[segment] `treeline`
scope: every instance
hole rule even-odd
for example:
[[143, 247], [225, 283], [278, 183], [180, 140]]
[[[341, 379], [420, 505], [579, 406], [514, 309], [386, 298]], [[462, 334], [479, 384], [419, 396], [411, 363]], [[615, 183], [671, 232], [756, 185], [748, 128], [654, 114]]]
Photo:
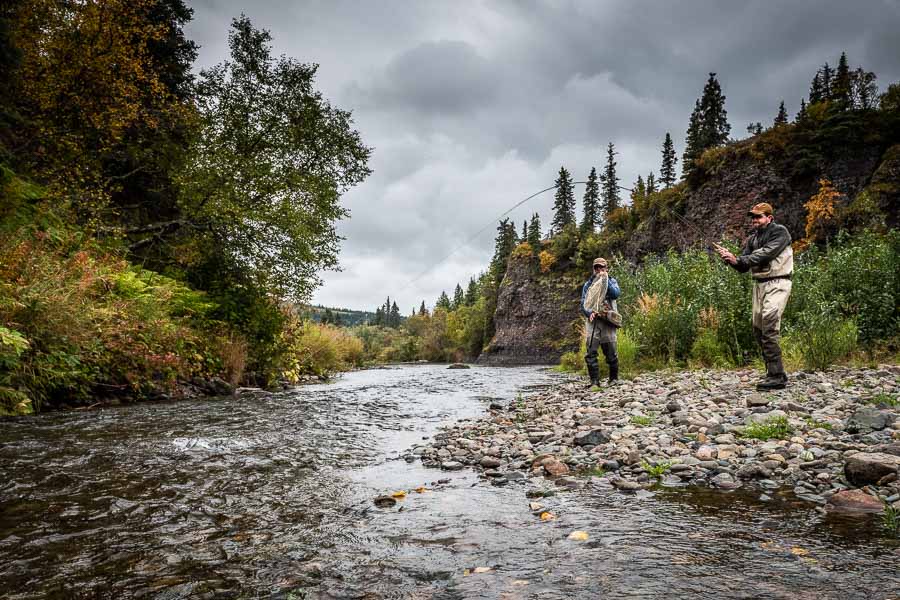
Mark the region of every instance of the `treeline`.
[[346, 215], [340, 195], [369, 175], [369, 154], [348, 112], [332, 106], [315, 88], [317, 65], [272, 55], [271, 36], [240, 15], [228, 31], [229, 59], [194, 76], [191, 70], [198, 46], [182, 32], [192, 13], [182, 0], [15, 0], [0, 7], [0, 218], [0, 411], [26, 412], [43, 404], [82, 404], [103, 395], [140, 396], [178, 392], [178, 381], [219, 376], [238, 382], [265, 384], [295, 374], [305, 326], [291, 306], [307, 300], [322, 270], [336, 267], [339, 238], [333, 223]]
[[[471, 279], [465, 293], [458, 283], [452, 299], [443, 291], [430, 313], [423, 304], [398, 335], [366, 347], [381, 358], [447, 360], [478, 357], [492, 339], [497, 298], [510, 257], [533, 262], [536, 275], [575, 280], [584, 277], [594, 256], [616, 257], [635, 232], [653, 221], [670, 221], [680, 211], [686, 197], [723, 169], [727, 160], [746, 156], [770, 163], [791, 178], [819, 180], [818, 190], [806, 204], [806, 236], [797, 242], [798, 285], [787, 314], [788, 343], [793, 363], [820, 366], [849, 354], [860, 340], [868, 348], [896, 349], [900, 292], [895, 274], [899, 263], [896, 231], [896, 202], [900, 189], [894, 173], [900, 166], [900, 152], [885, 150], [900, 142], [900, 84], [891, 84], [883, 94], [878, 91], [875, 74], [858, 67], [852, 71], [844, 53], [835, 70], [826, 64], [816, 72], [796, 117], [791, 121], [781, 100], [770, 128], [751, 123], [749, 140], [731, 139], [724, 94], [715, 73], [711, 73], [690, 115], [679, 181], [675, 146], [668, 131], [661, 142], [659, 176], [652, 172], [637, 178], [630, 188], [621, 187], [614, 143], [608, 143], [603, 169], [592, 168], [587, 178], [578, 219], [573, 177], [563, 165], [556, 180], [552, 222], [545, 237], [537, 213], [519, 229], [506, 218], [498, 224], [493, 258], [487, 271]], [[749, 283], [700, 251], [681, 256], [672, 255], [638, 266], [616, 258], [616, 270], [627, 292], [621, 303], [629, 323], [622, 335], [622, 353], [632, 365], [688, 364], [741, 365], [753, 359], [755, 350], [749, 332]], [[883, 154], [885, 169], [857, 198], [846, 198], [823, 176], [820, 170], [832, 160], [863, 150]], [[837, 283], [842, 261], [867, 269], [866, 277], [849, 279], [843, 288]], [[575, 354], [566, 358], [577, 369], [583, 361]], [[876, 289], [882, 275], [886, 291]], [[686, 298], [684, 288], [696, 290]]]

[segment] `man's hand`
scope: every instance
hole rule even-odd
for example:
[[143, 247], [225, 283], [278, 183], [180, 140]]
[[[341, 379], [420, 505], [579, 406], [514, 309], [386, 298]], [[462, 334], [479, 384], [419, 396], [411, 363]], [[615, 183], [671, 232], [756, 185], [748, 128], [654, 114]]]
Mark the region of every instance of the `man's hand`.
[[591, 312], [589, 319], [590, 322], [593, 322], [595, 318], [598, 314], [597, 312]]
[[731, 265], [735, 265], [737, 261], [735, 255], [726, 248], [716, 243], [713, 243], [714, 248], [721, 258], [725, 262]]

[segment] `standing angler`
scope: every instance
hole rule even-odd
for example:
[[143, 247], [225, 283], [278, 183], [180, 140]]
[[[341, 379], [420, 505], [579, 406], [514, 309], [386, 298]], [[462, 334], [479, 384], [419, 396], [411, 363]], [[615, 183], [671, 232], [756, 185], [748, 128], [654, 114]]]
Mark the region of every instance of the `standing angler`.
[[616, 329], [622, 323], [614, 324], [608, 319], [613, 315], [618, 316], [616, 303], [621, 291], [616, 280], [608, 275], [608, 262], [602, 258], [596, 258], [592, 264], [592, 276], [583, 284], [581, 303], [581, 311], [586, 318], [585, 329], [586, 354], [585, 361], [592, 385], [599, 386], [598, 346], [602, 351], [609, 370], [609, 383], [618, 381], [618, 371], [617, 340]]
[[758, 203], [748, 211], [753, 230], [746, 243], [740, 256], [736, 256], [722, 246], [714, 245], [722, 260], [740, 272], [750, 271], [754, 282], [752, 298], [752, 321], [754, 336], [760, 346], [766, 366], [766, 377], [757, 384], [757, 389], [764, 390], [782, 389], [786, 387], [787, 376], [784, 370], [780, 345], [780, 322], [792, 288], [793, 254], [790, 235], [786, 227], [774, 222], [773, 209], [769, 203]]

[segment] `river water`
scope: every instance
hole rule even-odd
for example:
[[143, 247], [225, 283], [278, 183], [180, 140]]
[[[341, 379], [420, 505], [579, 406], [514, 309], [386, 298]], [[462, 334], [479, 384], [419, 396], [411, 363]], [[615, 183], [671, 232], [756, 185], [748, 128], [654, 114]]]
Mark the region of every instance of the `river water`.
[[[837, 519], [819, 514], [811, 505], [777, 494], [765, 502], [753, 491], [724, 492], [661, 488], [648, 495], [626, 495], [593, 485], [539, 500], [558, 519], [544, 523], [529, 509], [528, 482], [494, 487], [471, 470], [447, 473], [402, 460], [407, 450], [435, 433], [441, 424], [482, 415], [492, 400], [508, 401], [559, 381], [559, 375], [536, 367], [450, 370], [435, 364], [348, 373], [335, 382], [252, 398], [204, 400], [49, 414], [0, 422], [0, 598], [415, 598], [815, 598], [900, 598], [900, 542], [885, 535], [875, 519]], [[378, 509], [372, 499], [401, 489], [410, 493], [394, 507]], [[567, 539], [573, 530], [587, 531], [587, 542]]]

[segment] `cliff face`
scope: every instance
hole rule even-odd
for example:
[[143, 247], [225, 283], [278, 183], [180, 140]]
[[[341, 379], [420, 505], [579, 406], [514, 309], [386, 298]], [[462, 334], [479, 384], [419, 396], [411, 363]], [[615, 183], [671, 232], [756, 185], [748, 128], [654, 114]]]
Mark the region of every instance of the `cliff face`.
[[[795, 240], [804, 237], [806, 213], [804, 205], [817, 190], [820, 177], [828, 178], [844, 196], [846, 205], [868, 204], [876, 207], [889, 227], [897, 227], [900, 210], [900, 144], [884, 152], [874, 148], [822, 165], [818, 174], [798, 178], [780, 167], [739, 147], [726, 149], [714, 172], [685, 194], [676, 210], [695, 227], [689, 227], [666, 210], [638, 225], [619, 250], [626, 258], [636, 263], [647, 256], [663, 253], [673, 248], [679, 250], [724, 239], [743, 243], [749, 231], [746, 212], [754, 203], [766, 201], [774, 205], [777, 221], [787, 226]], [[578, 274], [554, 272], [541, 275], [534, 260], [512, 256], [498, 298], [495, 316], [496, 333], [488, 347], [478, 359], [478, 363], [495, 365], [556, 364], [564, 351], [578, 349], [581, 322], [578, 311], [581, 286], [588, 273]]]
[[578, 348], [578, 332], [581, 326], [578, 310], [582, 282], [571, 275], [557, 273], [541, 274], [535, 260], [528, 257], [513, 257], [509, 261], [507, 271], [500, 288], [495, 319], [496, 332], [489, 346], [478, 358], [478, 364], [499, 365], [556, 364], [563, 353]]

